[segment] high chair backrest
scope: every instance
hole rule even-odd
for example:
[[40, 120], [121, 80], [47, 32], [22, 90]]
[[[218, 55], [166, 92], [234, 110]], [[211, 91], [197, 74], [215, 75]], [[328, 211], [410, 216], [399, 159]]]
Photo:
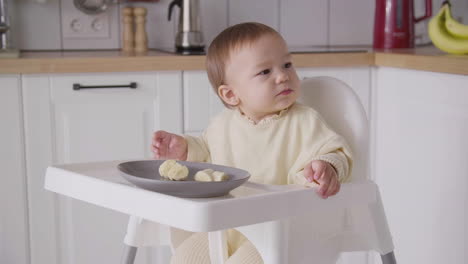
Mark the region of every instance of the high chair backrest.
[[331, 127], [336, 132], [345, 138], [352, 150], [354, 163], [352, 171], [352, 181], [368, 178], [368, 149], [369, 145], [368, 130], [368, 122], [365, 111], [361, 103], [359, 98], [352, 88], [342, 81], [331, 77], [321, 76], [323, 77], [306, 78], [301, 82], [302, 94], [299, 100], [302, 104], [312, 107], [321, 114], [324, 119]]

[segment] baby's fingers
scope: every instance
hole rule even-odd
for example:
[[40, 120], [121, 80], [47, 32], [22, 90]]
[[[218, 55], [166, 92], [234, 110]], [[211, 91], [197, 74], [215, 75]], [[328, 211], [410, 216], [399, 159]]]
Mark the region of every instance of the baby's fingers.
[[166, 140], [167, 140], [168, 136], [170, 136], [171, 135], [167, 132], [162, 130], [160, 130], [153, 133], [153, 142], [157, 143], [158, 142], [162, 142]]
[[311, 167], [313, 174], [313, 179], [318, 180], [322, 177], [322, 174], [324, 174], [326, 166], [324, 166], [323, 162], [319, 161], [312, 161], [311, 166]]
[[337, 177], [333, 177], [330, 184], [328, 189], [325, 193], [325, 196], [328, 197], [334, 195], [338, 192], [339, 188], [339, 181], [335, 178]]
[[310, 163], [308, 166], [305, 166], [304, 171], [304, 176], [308, 182], [312, 182], [313, 180], [313, 171]]
[[151, 148], [151, 150], [153, 154], [154, 159], [159, 159], [159, 151], [152, 143]]
[[162, 159], [167, 158], [169, 152], [168, 148], [168, 144], [166, 142], [158, 141], [159, 142], [154, 142], [152, 145], [152, 150], [156, 159]]
[[335, 195], [339, 192], [341, 187], [341, 183], [337, 180], [337, 182], [335, 190], [331, 195]]
[[318, 190], [319, 195], [323, 197], [324, 198], [326, 198], [326, 193], [330, 187], [331, 179], [322, 175], [321, 174], [320, 188]]
[[163, 156], [162, 155], [160, 148], [154, 147], [156, 146], [152, 145], [151, 148], [152, 151], [154, 155], [153, 155], [155, 159], [159, 159]]

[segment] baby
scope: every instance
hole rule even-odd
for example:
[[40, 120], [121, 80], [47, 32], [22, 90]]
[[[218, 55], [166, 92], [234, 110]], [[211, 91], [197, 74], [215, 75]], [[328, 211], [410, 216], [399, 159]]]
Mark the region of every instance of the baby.
[[[279, 33], [267, 26], [259, 23], [244, 23], [228, 27], [214, 39], [207, 52], [206, 64], [209, 79], [215, 91], [227, 108], [212, 119], [201, 137], [175, 135], [161, 130], [153, 134], [152, 149], [155, 159], [172, 159], [207, 162], [240, 168], [249, 171], [253, 182], [268, 184], [298, 184], [308, 186], [317, 186], [317, 193], [324, 198], [334, 195], [340, 190], [340, 183], [349, 179], [352, 162], [350, 150], [344, 139], [331, 130], [318, 113], [310, 107], [295, 102], [300, 93], [300, 83], [285, 42]], [[201, 233], [193, 234], [174, 231], [174, 235], [180, 242], [170, 263], [209, 263], [207, 234]], [[263, 263], [260, 256], [253, 245], [236, 230], [228, 230], [228, 263]]]

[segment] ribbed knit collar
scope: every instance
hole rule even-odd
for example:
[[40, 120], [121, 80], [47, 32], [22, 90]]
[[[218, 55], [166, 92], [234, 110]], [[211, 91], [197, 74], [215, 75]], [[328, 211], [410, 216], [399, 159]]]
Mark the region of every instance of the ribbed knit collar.
[[249, 117], [244, 114], [238, 107], [237, 110], [236, 110], [241, 118], [245, 120], [250, 124], [255, 126], [264, 125], [268, 124], [277, 120], [284, 116], [288, 111], [288, 110], [292, 108], [294, 104], [292, 104], [292, 105], [280, 111], [279, 113], [268, 116], [262, 119], [257, 123]]

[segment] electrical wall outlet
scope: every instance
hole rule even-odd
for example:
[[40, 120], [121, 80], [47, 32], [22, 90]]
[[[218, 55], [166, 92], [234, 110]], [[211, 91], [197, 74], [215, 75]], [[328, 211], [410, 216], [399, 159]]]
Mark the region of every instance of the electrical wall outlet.
[[119, 29], [119, 5], [117, 4], [109, 5], [105, 11], [99, 14], [93, 15], [86, 14], [76, 8], [73, 3], [73, 0], [61, 0], [61, 27], [62, 45], [63, 49], [116, 49], [120, 47], [119, 42], [120, 38]]
[[63, 37], [66, 38], [80, 39], [99, 38], [105, 39], [110, 37], [110, 26], [108, 22], [108, 16], [105, 14], [94, 17], [88, 16], [72, 16], [67, 18], [63, 18]]

